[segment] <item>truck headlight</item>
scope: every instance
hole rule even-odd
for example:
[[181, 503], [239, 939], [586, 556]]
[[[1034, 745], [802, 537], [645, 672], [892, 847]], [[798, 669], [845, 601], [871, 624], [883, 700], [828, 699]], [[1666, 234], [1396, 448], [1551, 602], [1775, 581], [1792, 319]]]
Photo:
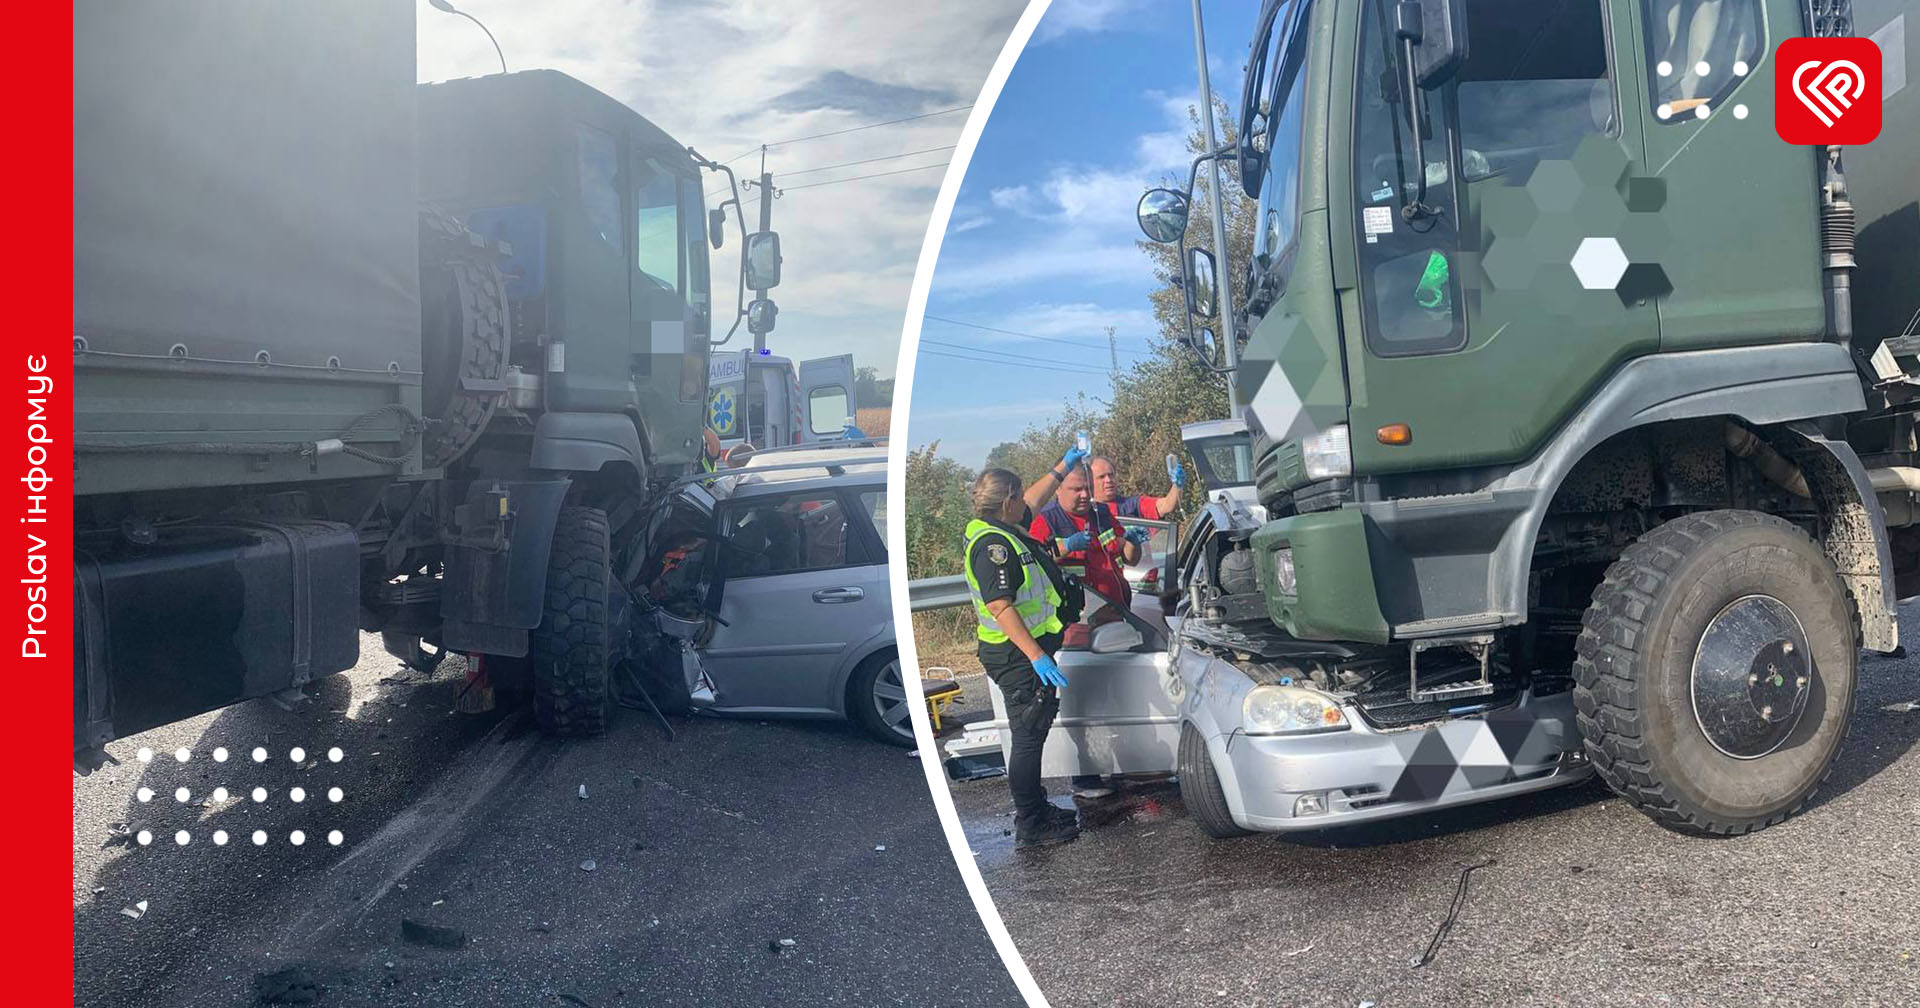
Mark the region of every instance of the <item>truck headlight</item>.
[[1338, 702], [1332, 697], [1313, 689], [1273, 684], [1260, 684], [1249, 691], [1243, 702], [1243, 728], [1248, 735], [1292, 735], [1344, 730], [1351, 728]]
[[1298, 596], [1297, 581], [1291, 547], [1285, 547], [1273, 551], [1273, 557], [1276, 586], [1280, 593], [1287, 596]]
[[1345, 424], [1338, 424], [1301, 440], [1302, 459], [1306, 476], [1313, 480], [1352, 476], [1352, 466], [1349, 427]]

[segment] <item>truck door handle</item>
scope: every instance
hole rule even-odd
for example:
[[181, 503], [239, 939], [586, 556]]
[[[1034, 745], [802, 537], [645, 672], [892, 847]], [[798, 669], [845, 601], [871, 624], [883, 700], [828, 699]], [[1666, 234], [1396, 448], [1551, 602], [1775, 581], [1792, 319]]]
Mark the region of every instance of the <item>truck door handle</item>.
[[864, 596], [863, 588], [855, 587], [841, 587], [818, 590], [812, 594], [812, 598], [816, 603], [829, 604], [848, 603], [862, 600]]

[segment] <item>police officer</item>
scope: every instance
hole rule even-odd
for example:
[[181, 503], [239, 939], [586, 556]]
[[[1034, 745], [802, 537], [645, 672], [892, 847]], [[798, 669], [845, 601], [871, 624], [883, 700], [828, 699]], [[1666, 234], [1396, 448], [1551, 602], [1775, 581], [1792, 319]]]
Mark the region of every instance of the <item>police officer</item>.
[[1023, 533], [1035, 504], [1046, 500], [1053, 484], [1085, 458], [1077, 449], [1067, 451], [1060, 465], [1023, 494], [1019, 477], [1004, 468], [984, 471], [970, 489], [973, 518], [967, 525], [966, 573], [977, 621], [978, 654], [983, 667], [1004, 695], [1011, 736], [1006, 776], [1015, 807], [1016, 846], [1027, 847], [1071, 841], [1079, 832], [1076, 812], [1050, 804], [1040, 773], [1040, 756], [1059, 705], [1057, 690], [1068, 682], [1052, 657], [1061, 645], [1064, 622], [1075, 618], [1067, 582], [1045, 547]]

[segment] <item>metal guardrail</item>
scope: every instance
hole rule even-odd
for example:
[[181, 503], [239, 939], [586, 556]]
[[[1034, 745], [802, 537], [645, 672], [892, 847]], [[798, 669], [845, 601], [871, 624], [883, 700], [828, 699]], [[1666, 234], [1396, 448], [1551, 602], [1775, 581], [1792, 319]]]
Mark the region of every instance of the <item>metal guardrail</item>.
[[[910, 611], [918, 612], [969, 605], [971, 600], [970, 593], [964, 574], [914, 580], [909, 582]], [[1173, 530], [1175, 524], [1169, 521], [1126, 518], [1119, 518], [1122, 527], [1134, 525], [1156, 529]]]
[[970, 592], [964, 574], [914, 580], [909, 583], [910, 608], [914, 613], [969, 605], [971, 600]]

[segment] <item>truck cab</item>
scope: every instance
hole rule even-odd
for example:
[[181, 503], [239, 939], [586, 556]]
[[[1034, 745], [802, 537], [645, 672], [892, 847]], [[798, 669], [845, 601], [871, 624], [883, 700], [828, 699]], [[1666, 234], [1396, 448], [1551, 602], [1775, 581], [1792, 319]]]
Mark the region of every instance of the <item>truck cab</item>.
[[[1654, 820], [1682, 832], [1728, 835], [1768, 826], [1803, 806], [1832, 767], [1852, 709], [1857, 651], [1896, 648], [1895, 599], [1914, 593], [1915, 399], [1920, 343], [1898, 327], [1914, 316], [1911, 148], [1920, 105], [1909, 92], [1888, 96], [1882, 139], [1859, 149], [1789, 146], [1772, 131], [1776, 46], [1792, 35], [1901, 34], [1898, 4], [1769, 0], [1363, 0], [1267, 0], [1254, 23], [1234, 142], [1194, 161], [1221, 163], [1256, 207], [1251, 260], [1218, 268], [1239, 287], [1235, 317], [1215, 319], [1210, 252], [1182, 249], [1189, 311], [1201, 334], [1188, 341], [1236, 384], [1232, 419], [1244, 423], [1258, 520], [1190, 531], [1175, 654], [1207, 649], [1214, 666], [1185, 681], [1246, 694], [1244, 710], [1187, 722], [1205, 745], [1182, 743], [1181, 777], [1191, 807], [1216, 809], [1208, 829], [1285, 828], [1249, 808], [1223, 737], [1274, 735], [1260, 746], [1293, 756], [1315, 746], [1286, 715], [1290, 704], [1358, 732], [1363, 724], [1429, 739], [1434, 776], [1513, 782], [1515, 727], [1490, 750], [1476, 728], [1519, 719], [1557, 738], [1553, 765], [1571, 775], [1576, 756]], [[1139, 207], [1148, 238], [1183, 243], [1187, 193], [1156, 190]], [[1316, 816], [1337, 800], [1325, 790], [1300, 800]], [[1488, 771], [1471, 773], [1462, 746], [1478, 747]]]
[[473, 234], [500, 244], [511, 330], [506, 365], [512, 404], [553, 441], [555, 455], [599, 456], [612, 454], [591, 446], [607, 438], [641, 468], [681, 469], [698, 461], [712, 318], [708, 231], [699, 167], [684, 145], [623, 104], [562, 72], [538, 70], [422, 85], [419, 92], [421, 198], [454, 214]]

